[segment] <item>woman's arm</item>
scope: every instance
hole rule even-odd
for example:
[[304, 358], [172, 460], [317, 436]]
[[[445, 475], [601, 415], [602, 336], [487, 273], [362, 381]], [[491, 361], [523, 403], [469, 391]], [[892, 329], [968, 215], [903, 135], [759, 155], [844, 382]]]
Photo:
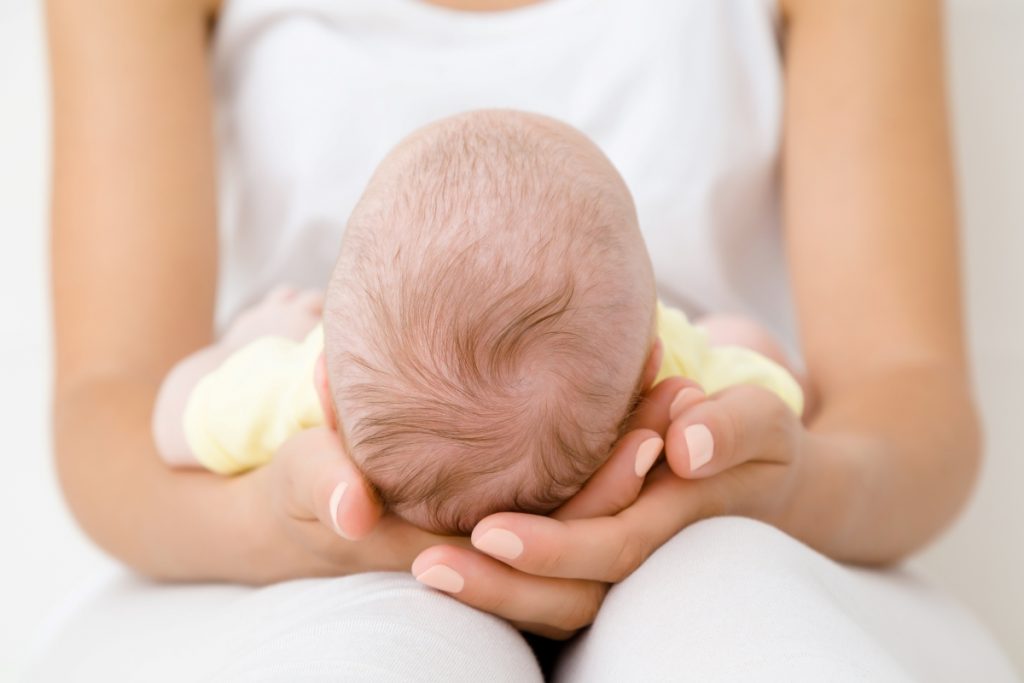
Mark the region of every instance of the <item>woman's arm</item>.
[[54, 410], [55, 449], [60, 477], [69, 504], [83, 528], [98, 544], [129, 564], [158, 576], [223, 575], [232, 549], [224, 549], [235, 502], [229, 481], [201, 473], [171, 473], [157, 457], [150, 431], [150, 413], [159, 383], [174, 362], [211, 341], [216, 268], [215, 186], [210, 104], [204, 59], [209, 9], [197, 1], [49, 0], [47, 13], [53, 86], [54, 146], [51, 260], [56, 342]]
[[328, 430], [306, 430], [284, 444], [271, 465], [231, 479], [199, 471], [173, 471], [161, 462], [154, 445], [150, 418], [159, 384], [173, 363], [211, 342], [216, 272], [215, 190], [211, 111], [205, 57], [212, 6], [199, 0], [50, 0], [47, 11], [53, 81], [55, 150], [51, 249], [56, 355], [53, 428], [59, 476], [71, 510], [87, 533], [112, 555], [150, 576], [175, 579], [223, 579], [258, 583], [289, 577], [408, 567], [416, 551], [440, 539], [386, 517], [371, 539], [354, 544], [344, 539], [366, 536], [381, 512], [337, 440]]
[[970, 491], [978, 467], [980, 446], [962, 333], [956, 214], [944, 86], [940, 2], [929, 0], [786, 0], [786, 103], [783, 166], [786, 241], [808, 372], [821, 404], [808, 423], [811, 434], [794, 498], [776, 523], [836, 558], [868, 562], [896, 560], [926, 542], [954, 517]]

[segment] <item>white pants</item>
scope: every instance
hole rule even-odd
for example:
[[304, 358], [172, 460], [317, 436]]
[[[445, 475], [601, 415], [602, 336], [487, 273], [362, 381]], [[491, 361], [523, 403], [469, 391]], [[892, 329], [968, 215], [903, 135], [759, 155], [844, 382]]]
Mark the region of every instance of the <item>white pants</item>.
[[[692, 680], [697, 681], [1014, 681], [1016, 676], [982, 628], [955, 604], [905, 574], [854, 569], [838, 565], [767, 525], [739, 518], [722, 518], [694, 524], [665, 545], [628, 579], [611, 590], [594, 625], [564, 648], [551, 679], [571, 682]], [[230, 586], [163, 586], [124, 576], [102, 588], [72, 614], [39, 661], [30, 680], [164, 681], [543, 681], [535, 656], [521, 635], [504, 622], [423, 587], [404, 573], [374, 573], [342, 578], [293, 581], [259, 589]]]

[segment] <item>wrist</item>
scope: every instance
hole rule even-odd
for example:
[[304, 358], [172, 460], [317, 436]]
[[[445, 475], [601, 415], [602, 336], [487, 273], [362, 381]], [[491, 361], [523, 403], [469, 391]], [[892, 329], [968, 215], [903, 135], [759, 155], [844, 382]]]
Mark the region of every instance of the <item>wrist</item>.
[[276, 525], [268, 504], [270, 487], [262, 467], [242, 474], [225, 478], [227, 491], [225, 513], [229, 517], [228, 526], [233, 529], [231, 554], [235, 556], [226, 579], [254, 585], [261, 585], [272, 582], [279, 570], [275, 565], [276, 556], [281, 554], [278, 546], [278, 553], [274, 553]]
[[868, 507], [879, 502], [874, 498], [879, 489], [877, 466], [878, 455], [886, 451], [886, 445], [875, 437], [858, 434], [822, 434], [806, 431], [796, 469], [792, 492], [781, 511], [777, 525], [791, 535], [836, 560], [858, 562], [879, 562], [886, 558], [876, 557], [878, 546], [871, 537], [866, 544], [859, 534], [860, 522], [868, 515]]
[[[226, 579], [253, 585], [264, 585], [284, 580], [320, 575], [341, 573], [334, 567], [320, 567], [316, 557], [287, 531], [287, 523], [296, 524], [299, 520], [284, 520], [275, 500], [271, 466], [265, 466], [228, 478], [229, 500], [226, 512], [231, 517], [229, 525], [233, 531], [231, 552], [234, 556], [228, 566], [229, 574]], [[301, 523], [313, 524], [315, 520]]]

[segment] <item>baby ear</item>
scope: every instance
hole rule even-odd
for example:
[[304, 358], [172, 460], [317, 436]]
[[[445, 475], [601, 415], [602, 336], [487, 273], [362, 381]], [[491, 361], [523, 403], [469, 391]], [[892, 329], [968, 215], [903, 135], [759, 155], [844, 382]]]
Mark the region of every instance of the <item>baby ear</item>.
[[642, 390], [646, 391], [651, 388], [661, 368], [663, 356], [663, 347], [660, 336], [656, 336], [654, 342], [651, 347], [642, 375]]
[[316, 360], [314, 372], [314, 382], [325, 420], [325, 425], [333, 431], [337, 431], [337, 419], [327, 377], [325, 356], [322, 350]]

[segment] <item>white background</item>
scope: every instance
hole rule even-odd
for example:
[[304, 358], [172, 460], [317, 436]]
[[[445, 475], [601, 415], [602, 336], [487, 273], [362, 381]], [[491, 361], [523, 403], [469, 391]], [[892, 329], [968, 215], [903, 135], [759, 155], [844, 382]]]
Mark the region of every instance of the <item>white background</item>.
[[[961, 188], [970, 329], [979, 398], [987, 428], [989, 458], [973, 504], [951, 532], [913, 564], [967, 603], [993, 630], [1020, 669], [1024, 670], [1024, 397], [1024, 0], [949, 0], [949, 58]], [[108, 564], [75, 527], [58, 493], [53, 475], [48, 428], [50, 329], [45, 268], [48, 153], [48, 102], [38, 8], [33, 0], [0, 0], [0, 320], [0, 421], [4, 469], [0, 475], [0, 681], [16, 677], [55, 610], [66, 607], [69, 594]]]

